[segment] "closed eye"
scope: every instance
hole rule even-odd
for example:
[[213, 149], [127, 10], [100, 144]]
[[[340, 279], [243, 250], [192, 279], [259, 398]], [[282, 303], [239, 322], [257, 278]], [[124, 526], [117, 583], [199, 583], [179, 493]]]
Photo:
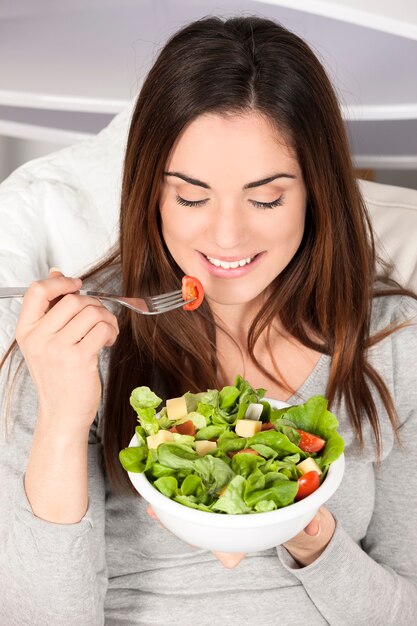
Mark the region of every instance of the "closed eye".
[[183, 206], [192, 207], [196, 207], [204, 205], [207, 201], [207, 199], [200, 200], [196, 201], [193, 201], [187, 200], [178, 195], [177, 194], [176, 199], [177, 203]]
[[261, 202], [253, 200], [249, 200], [256, 208], [267, 209], [271, 209], [282, 205], [284, 200], [284, 196], [282, 194], [280, 197], [273, 201], [269, 202]]

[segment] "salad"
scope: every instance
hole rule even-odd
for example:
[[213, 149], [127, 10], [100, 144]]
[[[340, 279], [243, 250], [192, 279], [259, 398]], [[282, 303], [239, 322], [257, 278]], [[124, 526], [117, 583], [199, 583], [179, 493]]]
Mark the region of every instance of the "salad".
[[327, 408], [327, 399], [319, 395], [313, 397], [303, 404], [277, 409], [264, 399], [265, 389], [253, 389], [241, 376], [237, 377], [233, 385], [194, 394], [189, 392], [178, 398], [169, 399], [157, 417], [156, 410], [163, 401], [147, 387], [139, 387], [133, 390], [129, 401], [137, 414], [139, 424], [136, 428], [137, 446], [123, 449], [119, 454], [121, 465], [129, 472], [143, 472], [154, 487], [167, 497], [188, 507], [219, 514], [243, 514], [270, 511], [287, 506], [313, 493], [325, 478], [328, 468], [343, 453], [344, 443], [337, 431], [338, 420]]

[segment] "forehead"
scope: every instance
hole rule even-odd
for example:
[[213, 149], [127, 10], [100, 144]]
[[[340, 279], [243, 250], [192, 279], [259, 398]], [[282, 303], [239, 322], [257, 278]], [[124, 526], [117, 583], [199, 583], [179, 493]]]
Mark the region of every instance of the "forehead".
[[284, 135], [264, 116], [256, 112], [241, 114], [206, 114], [197, 118], [189, 124], [176, 141], [168, 159], [166, 169], [174, 169], [186, 173], [215, 178], [222, 172], [226, 174], [238, 171], [252, 179], [259, 174], [260, 179], [277, 168], [292, 169], [296, 175], [299, 169], [295, 152]]

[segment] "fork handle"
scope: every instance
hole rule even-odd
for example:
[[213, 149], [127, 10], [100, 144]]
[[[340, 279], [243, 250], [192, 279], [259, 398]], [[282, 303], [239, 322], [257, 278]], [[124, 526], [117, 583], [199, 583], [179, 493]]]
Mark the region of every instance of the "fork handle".
[[12, 287], [8, 288], [0, 288], [0, 298], [9, 298], [20, 297], [24, 296], [25, 292], [26, 292], [27, 288], [21, 287]]
[[[10, 287], [8, 288], [0, 288], [0, 299], [8, 298], [23, 297], [28, 289], [27, 287]], [[80, 290], [77, 292], [81, 295], [87, 295], [91, 293], [86, 290]]]

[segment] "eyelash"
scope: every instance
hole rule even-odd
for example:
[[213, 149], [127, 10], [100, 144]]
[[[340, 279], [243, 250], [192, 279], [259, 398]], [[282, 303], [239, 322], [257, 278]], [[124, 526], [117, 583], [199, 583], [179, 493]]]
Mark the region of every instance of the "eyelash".
[[194, 201], [189, 201], [177, 195], [176, 198], [177, 203], [183, 206], [192, 207], [196, 207], [205, 204], [206, 200]]
[[[273, 201], [268, 203], [266, 202], [260, 202], [253, 200], [249, 200], [256, 208], [265, 209], [272, 209], [283, 204], [284, 197], [280, 195], [280, 197]], [[192, 207], [196, 207], [201, 206], [205, 204], [207, 200], [189, 201], [177, 195], [176, 198], [177, 203], [183, 206]]]
[[266, 202], [258, 202], [254, 200], [251, 200], [252, 204], [257, 208], [264, 209], [272, 209], [283, 204], [284, 198], [284, 196], [280, 196], [280, 197], [273, 201], [268, 203]]

